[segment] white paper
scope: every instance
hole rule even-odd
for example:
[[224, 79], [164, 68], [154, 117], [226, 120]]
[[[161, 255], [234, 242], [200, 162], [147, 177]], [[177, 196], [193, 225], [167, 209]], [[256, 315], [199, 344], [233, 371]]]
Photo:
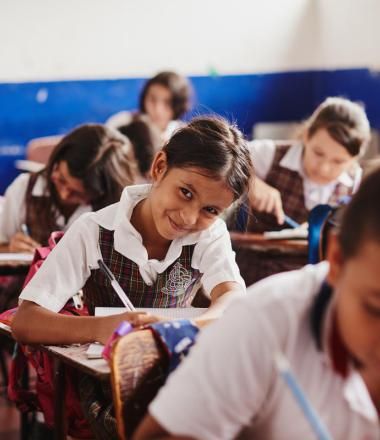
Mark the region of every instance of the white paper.
[[102, 352], [104, 348], [104, 345], [99, 343], [91, 343], [86, 351], [86, 355], [88, 359], [97, 359], [102, 358]]
[[267, 239], [307, 239], [308, 235], [308, 229], [307, 229], [303, 227], [299, 227], [301, 228], [287, 229], [283, 229], [279, 231], [267, 231], [263, 233], [263, 236]]
[[14, 261], [31, 262], [33, 259], [33, 254], [27, 253], [10, 253], [6, 252], [4, 253], [0, 253], [0, 261]]
[[[189, 319], [197, 317], [203, 314], [208, 308], [202, 308], [188, 307], [186, 308], [136, 308], [135, 312], [145, 312], [151, 314], [158, 315], [166, 318], [173, 319]], [[115, 314], [119, 314], [127, 311], [127, 309], [122, 307], [95, 307], [95, 316], [107, 316]]]

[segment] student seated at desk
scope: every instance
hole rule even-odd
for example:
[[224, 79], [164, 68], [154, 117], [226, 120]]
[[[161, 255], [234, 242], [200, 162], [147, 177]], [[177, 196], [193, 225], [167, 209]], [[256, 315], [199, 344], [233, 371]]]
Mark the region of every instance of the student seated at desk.
[[16, 252], [33, 252], [36, 247], [46, 244], [52, 231], [65, 230], [83, 213], [102, 208], [119, 200], [123, 187], [133, 183], [133, 166], [130, 144], [127, 139], [115, 130], [96, 124], [79, 126], [63, 138], [55, 148], [46, 167], [42, 171], [32, 174], [22, 174], [7, 188], [0, 224], [0, 245], [5, 251]]
[[380, 430], [380, 270], [380, 204], [380, 170], [365, 179], [344, 215], [340, 230], [330, 237], [327, 261], [292, 272], [272, 276], [249, 288], [247, 296], [236, 302], [221, 320], [203, 331], [188, 357], [170, 377], [150, 406], [149, 413], [134, 436], [134, 440], [169, 438], [194, 439], [253, 439], [300, 440], [317, 438], [274, 363], [275, 354], [281, 351], [286, 357], [296, 378], [334, 440], [378, 439]]
[[[141, 93], [139, 103], [139, 113], [148, 115], [150, 119], [156, 126], [160, 132], [163, 141], [167, 141], [175, 130], [181, 126], [180, 117], [190, 109], [191, 87], [189, 81], [183, 76], [171, 71], [165, 71], [159, 73], [147, 81]], [[133, 112], [127, 111], [122, 111], [113, 115], [106, 121], [106, 125], [114, 128], [118, 128], [131, 122]]]
[[[2, 252], [16, 252], [33, 253], [36, 248], [47, 244], [50, 234], [54, 231], [61, 230], [65, 231], [82, 214], [116, 202], [120, 197], [123, 188], [133, 182], [134, 174], [133, 157], [130, 144], [126, 138], [117, 131], [104, 126], [95, 124], [78, 127], [62, 139], [55, 148], [46, 167], [41, 172], [30, 174], [21, 174], [7, 189], [0, 219], [0, 248]], [[17, 277], [12, 280], [10, 285], [2, 286], [0, 305], [0, 311], [13, 307], [24, 279]]]
[[[126, 319], [135, 327], [160, 320], [159, 316], [130, 312], [105, 317], [87, 316], [76, 317], [56, 314], [79, 289], [83, 288], [84, 300], [93, 315], [95, 306], [123, 306], [120, 300], [99, 266], [99, 259], [104, 261], [128, 296], [135, 307], [189, 307], [201, 285], [211, 301], [210, 307], [196, 322], [201, 325], [220, 316], [233, 299], [245, 294], [245, 285], [239, 274], [226, 225], [219, 217], [227, 207], [247, 192], [252, 172], [252, 165], [246, 144], [239, 130], [220, 118], [196, 118], [176, 132], [155, 158], [152, 167], [152, 185], [128, 186], [123, 192], [120, 202], [97, 212], [82, 216], [68, 231], [20, 295], [22, 302], [13, 322], [12, 331], [17, 340], [27, 343], [66, 344], [98, 341], [105, 343], [118, 324]], [[110, 438], [117, 433], [114, 425], [114, 432], [105, 431], [104, 438]], [[97, 426], [98, 435], [103, 428]], [[97, 421], [103, 419], [98, 413]]]
[[[335, 204], [342, 196], [354, 194], [360, 182], [362, 173], [358, 160], [364, 152], [370, 138], [370, 126], [364, 110], [357, 104], [344, 98], [330, 97], [321, 103], [304, 125], [301, 142], [254, 141], [249, 145], [255, 165], [257, 176], [250, 189], [249, 199], [252, 209], [247, 229], [250, 233], [284, 229], [290, 227], [284, 220], [284, 214], [301, 224], [307, 221], [309, 211], [318, 204]], [[237, 254], [237, 260], [247, 285], [274, 273], [296, 268], [292, 262], [282, 258], [274, 260], [271, 256], [261, 256], [254, 260], [252, 256], [240, 250]]]

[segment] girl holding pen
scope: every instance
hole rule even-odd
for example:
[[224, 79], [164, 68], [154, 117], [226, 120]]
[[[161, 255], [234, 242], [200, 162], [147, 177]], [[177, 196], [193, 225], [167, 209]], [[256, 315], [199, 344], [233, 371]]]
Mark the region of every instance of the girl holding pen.
[[[252, 209], [247, 228], [248, 232], [261, 232], [292, 227], [307, 222], [309, 211], [318, 204], [335, 204], [344, 196], [353, 194], [358, 187], [362, 174], [358, 161], [364, 153], [370, 138], [370, 126], [365, 112], [361, 106], [347, 99], [330, 97], [320, 104], [304, 125], [299, 141], [253, 141], [249, 147], [254, 160], [257, 177], [250, 188], [249, 203]], [[237, 260], [247, 285], [274, 273], [297, 268], [298, 261], [287, 261], [282, 257], [277, 259], [272, 256], [254, 259], [248, 257], [245, 250], [237, 252]]]
[[[210, 303], [209, 309], [195, 321], [199, 326], [219, 317], [234, 299], [245, 294], [245, 286], [235, 261], [226, 225], [219, 217], [231, 204], [247, 192], [253, 170], [249, 152], [241, 133], [226, 121], [215, 117], [204, 117], [195, 119], [177, 131], [155, 157], [151, 168], [152, 184], [131, 186], [124, 189], [120, 202], [93, 213], [83, 216], [73, 224], [20, 295], [22, 301], [13, 321], [12, 329], [15, 339], [25, 343], [67, 344], [99, 341], [105, 343], [113, 331], [121, 321], [127, 320], [135, 327], [160, 320], [160, 317], [128, 311], [118, 315], [104, 317], [90, 316], [67, 316], [57, 313], [78, 290], [83, 288], [84, 300], [92, 316], [95, 306], [111, 307], [124, 305], [109, 278], [99, 265], [99, 260], [103, 261], [135, 307], [189, 307], [201, 286]], [[80, 387], [82, 396], [88, 401], [97, 395], [90, 391], [95, 389], [89, 378], [85, 378]], [[95, 428], [97, 435], [105, 429], [104, 438], [114, 438], [115, 432], [108, 432], [105, 424]], [[102, 414], [107, 415], [106, 406], [100, 406], [99, 414], [91, 420], [102, 420]]]
[[0, 247], [2, 251], [33, 253], [36, 247], [46, 245], [51, 232], [59, 230], [65, 231], [81, 214], [101, 208], [118, 200], [123, 188], [134, 182], [131, 164], [131, 148], [128, 140], [117, 131], [101, 125], [89, 124], [77, 128], [61, 139], [53, 151], [46, 168], [37, 173], [20, 175], [8, 188], [5, 194], [4, 208], [0, 220]]
[[[99, 124], [90, 124], [80, 126], [62, 138], [53, 151], [46, 168], [39, 172], [30, 174], [24, 173], [17, 177], [6, 191], [3, 211], [0, 217], [0, 252], [14, 252], [33, 253], [37, 247], [46, 246], [50, 235], [54, 231], [66, 231], [80, 215], [103, 207], [117, 201], [124, 187], [133, 183], [134, 174], [132, 147], [126, 138], [116, 130], [111, 129]], [[0, 287], [0, 312], [15, 306], [25, 278], [17, 276], [5, 280]]]

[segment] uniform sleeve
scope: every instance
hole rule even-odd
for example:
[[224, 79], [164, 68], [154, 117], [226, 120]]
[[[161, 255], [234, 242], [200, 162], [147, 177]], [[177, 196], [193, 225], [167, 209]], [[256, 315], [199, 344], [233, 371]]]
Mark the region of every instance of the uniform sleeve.
[[82, 288], [90, 275], [91, 269], [98, 267], [97, 262], [100, 257], [100, 251], [98, 247], [98, 239], [99, 227], [91, 218], [92, 214], [88, 215], [84, 214], [81, 218], [76, 221], [63, 237], [22, 292], [20, 296], [20, 300], [27, 300], [32, 301], [52, 311], [57, 312], [63, 307], [70, 298]]
[[3, 208], [0, 217], [0, 243], [8, 243], [14, 234], [21, 230], [21, 224], [25, 222], [26, 211], [25, 200], [26, 191], [30, 176], [31, 175], [25, 173], [18, 176], [7, 189], [4, 196]]
[[261, 179], [264, 180], [267, 176], [272, 164], [274, 158], [276, 147], [275, 142], [271, 140], [255, 140], [248, 143], [248, 148], [249, 148], [254, 167], [255, 174]]
[[206, 293], [209, 295], [215, 286], [224, 282], [236, 282], [240, 284], [245, 291], [245, 284], [235, 260], [235, 253], [232, 249], [230, 237], [225, 224], [222, 220], [217, 220], [217, 224], [208, 238], [199, 241], [195, 247], [194, 251], [192, 264], [194, 268], [199, 270], [203, 274], [202, 279], [202, 284]]
[[210, 440], [232, 439], [259, 413], [266, 401], [274, 376], [272, 356], [276, 342], [275, 337], [267, 332], [268, 324], [264, 325], [258, 311], [246, 306], [246, 297], [234, 304], [219, 321], [202, 330], [199, 338], [189, 355], [175, 372], [170, 375], [168, 380], [150, 406], [149, 413], [171, 434]]

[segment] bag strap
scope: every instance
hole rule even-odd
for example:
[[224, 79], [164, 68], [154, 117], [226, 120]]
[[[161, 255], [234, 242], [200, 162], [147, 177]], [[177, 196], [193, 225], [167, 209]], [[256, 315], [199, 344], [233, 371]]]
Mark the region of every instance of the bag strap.
[[151, 330], [156, 338], [161, 344], [169, 358], [169, 372], [173, 371], [188, 353], [190, 348], [194, 345], [199, 329], [192, 321], [185, 319], [179, 319], [177, 320], [160, 322], [158, 323], [152, 324], [146, 327]]

